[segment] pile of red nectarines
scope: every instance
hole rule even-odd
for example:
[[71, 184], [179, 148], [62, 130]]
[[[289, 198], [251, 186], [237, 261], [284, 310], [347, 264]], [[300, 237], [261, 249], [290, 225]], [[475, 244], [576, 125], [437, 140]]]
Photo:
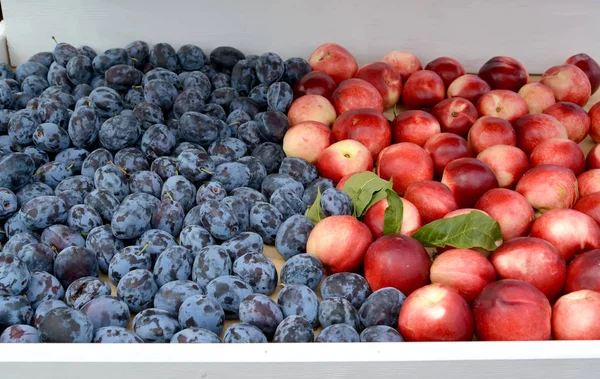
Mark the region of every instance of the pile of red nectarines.
[[[579, 144], [587, 138], [600, 143], [600, 102], [585, 111], [584, 107], [600, 85], [600, 67], [591, 57], [580, 53], [547, 70], [536, 83], [518, 60], [500, 55], [487, 61], [476, 74], [469, 74], [457, 60], [441, 56], [423, 67], [416, 55], [394, 50], [379, 61], [359, 67], [349, 50], [332, 43], [318, 47], [308, 60], [313, 70], [294, 86], [295, 99], [289, 110], [290, 128], [283, 141], [285, 154], [315, 163], [321, 176], [332, 180], [340, 190], [354, 174], [370, 171], [391, 182], [404, 207], [401, 232], [385, 235], [384, 227], [387, 199], [376, 201], [361, 217], [331, 216], [319, 221], [308, 238], [307, 252], [318, 256], [330, 273], [362, 270], [372, 290], [393, 286], [408, 296], [399, 314], [399, 331], [407, 341], [500, 340], [600, 339], [600, 148], [595, 146], [587, 156]], [[498, 222], [503, 237], [494, 251], [448, 247], [428, 250], [412, 235], [425, 224], [472, 212], [481, 212]], [[393, 108], [392, 122], [383, 113]]]

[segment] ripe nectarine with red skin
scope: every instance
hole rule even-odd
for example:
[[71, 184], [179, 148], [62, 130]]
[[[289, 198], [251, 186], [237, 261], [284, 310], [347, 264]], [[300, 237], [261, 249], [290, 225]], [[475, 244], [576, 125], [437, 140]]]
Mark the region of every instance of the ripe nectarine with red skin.
[[479, 341], [516, 341], [539, 340], [549, 340], [551, 336], [551, 306], [546, 296], [531, 284], [518, 280], [504, 279], [492, 283], [485, 287], [481, 293], [475, 300], [473, 306], [475, 325], [475, 333]]
[[580, 174], [577, 178], [579, 192], [580, 198], [585, 196], [596, 192], [600, 192], [600, 169], [591, 169]]
[[529, 114], [543, 113], [548, 107], [552, 106], [556, 102], [553, 91], [548, 87], [538, 82], [531, 82], [524, 85], [517, 93], [524, 99], [528, 106]]
[[600, 317], [600, 293], [589, 290], [579, 290], [581, 291], [572, 292], [561, 297], [553, 306], [552, 319], [552, 335], [555, 340], [600, 340], [600, 323], [597, 322]]
[[577, 175], [583, 172], [585, 168], [585, 156], [580, 146], [576, 143], [567, 139], [552, 138], [538, 144], [531, 153], [530, 158], [531, 167], [535, 167], [546, 164], [555, 165], [565, 167], [571, 170]]
[[324, 150], [329, 147], [334, 139], [330, 128], [326, 125], [322, 123], [314, 121], [305, 121], [291, 127], [286, 133], [283, 140], [283, 149], [287, 157], [296, 157], [301, 158], [313, 164], [317, 163], [319, 157]]
[[501, 118], [489, 116], [484, 116], [478, 119], [477, 119], [468, 132], [468, 140], [476, 155], [491, 146], [498, 145], [503, 145], [516, 146], [517, 140], [516, 132], [509, 122]]
[[577, 255], [589, 250], [600, 248], [600, 226], [590, 217], [583, 213], [573, 209], [554, 209], [543, 214], [534, 222], [530, 233], [530, 237], [536, 237], [544, 239], [551, 243], [559, 250], [560, 254], [566, 262], [570, 261]]
[[541, 77], [540, 82], [553, 90], [557, 102], [565, 101], [574, 103], [578, 105], [583, 106], [587, 103], [591, 95], [591, 86], [590, 81], [585, 73], [577, 66], [569, 64], [564, 64], [549, 68]]
[[393, 179], [393, 188], [401, 197], [404, 193], [410, 184], [420, 181], [433, 179], [434, 171], [433, 162], [428, 152], [419, 146], [412, 143], [405, 142], [388, 146], [380, 152], [377, 162], [377, 173], [382, 179], [387, 180]]
[[552, 244], [540, 238], [524, 237], [519, 237], [503, 243], [491, 256], [491, 261], [499, 278], [502, 279], [512, 279], [524, 281], [532, 285], [542, 292], [548, 298], [551, 303], [556, 300], [562, 291], [566, 278], [566, 264], [559, 252]]
[[589, 132], [591, 124], [591, 120], [587, 113], [583, 108], [576, 104], [567, 102], [558, 102], [546, 109], [544, 113], [554, 117], [556, 119], [564, 126], [567, 131], [568, 138], [576, 143], [582, 142], [587, 136]]
[[413, 54], [409, 52], [405, 51], [392, 51], [384, 56], [382, 59], [382, 62], [389, 64], [393, 67], [400, 73], [403, 83], [407, 80], [410, 75], [417, 71], [422, 70], [422, 66], [420, 60]]
[[469, 130], [478, 117], [477, 111], [474, 105], [466, 99], [457, 97], [444, 100], [435, 105], [431, 111], [431, 113], [439, 122], [441, 127], [441, 131], [445, 133], [454, 133], [463, 137], [466, 138]]
[[447, 164], [457, 159], [462, 158], [472, 157], [473, 155], [471, 148], [466, 139], [453, 133], [441, 133], [433, 136], [425, 143], [424, 148], [430, 155], [434, 163], [436, 177], [440, 179]]
[[574, 207], [574, 209], [583, 213], [587, 215], [593, 219], [600, 226], [600, 192], [595, 192], [582, 197], [578, 200]]
[[309, 236], [306, 247], [307, 253], [314, 255], [320, 260], [329, 273], [348, 272], [353, 272], [357, 270], [362, 266], [365, 255], [373, 239], [369, 228], [353, 216], [331, 216], [325, 218], [315, 225]]
[[502, 188], [496, 188], [485, 193], [479, 200], [474, 207], [485, 212], [493, 218], [500, 224], [503, 240], [507, 241], [517, 237], [525, 236], [528, 234], [535, 219], [535, 214], [534, 210], [525, 197], [513, 190]]
[[368, 82], [361, 79], [354, 78], [343, 81], [333, 93], [331, 97], [331, 100], [338, 115], [350, 110], [366, 108], [370, 108], [382, 113], [384, 109], [383, 104], [383, 99], [377, 89]]
[[600, 86], [600, 65], [592, 58], [588, 55], [584, 53], [580, 53], [572, 56], [568, 58], [565, 62], [565, 64], [571, 64], [576, 66], [582, 70], [586, 75], [590, 81], [591, 89], [591, 93], [594, 94]]
[[529, 81], [529, 74], [523, 65], [514, 58], [506, 56], [496, 56], [487, 61], [480, 69], [477, 75], [488, 83], [492, 89], [502, 89], [516, 92]]
[[409, 236], [398, 234], [390, 234], [379, 238], [370, 245], [364, 258], [364, 271], [365, 277], [372, 291], [387, 287], [394, 287], [407, 296], [419, 288], [429, 284], [429, 272], [431, 261], [426, 249], [416, 240]]
[[445, 89], [444, 84], [440, 76], [433, 71], [425, 70], [421, 70], [412, 74], [406, 81], [404, 85], [402, 97], [403, 103], [408, 109], [427, 109], [431, 108], [443, 100], [445, 96]]
[[321, 152], [317, 162], [316, 166], [321, 176], [330, 179], [335, 183], [341, 180], [345, 175], [367, 171], [372, 171], [373, 167], [373, 159], [370, 150], [358, 141], [352, 140], [343, 140], [333, 144]]
[[[385, 211], [388, 207], [387, 199], [383, 198], [371, 206], [362, 218], [362, 222], [368, 226], [372, 233], [374, 238], [376, 239], [384, 235], [384, 229]], [[421, 217], [417, 208], [409, 201], [404, 198], [400, 198], [403, 204], [403, 218], [400, 233], [410, 236], [416, 232], [422, 225]]]
[[313, 71], [319, 71], [324, 72], [327, 74], [338, 84], [350, 78], [352, 78], [358, 69], [358, 65], [356, 60], [352, 54], [345, 48], [335, 43], [326, 43], [316, 48], [309, 58], [308, 62], [311, 66]]
[[412, 184], [408, 187], [404, 196], [410, 202], [417, 208], [422, 220], [423, 224], [427, 224], [431, 222], [442, 218], [451, 211], [458, 209], [456, 201], [450, 189], [442, 183], [431, 180], [424, 180]]
[[541, 213], [554, 209], [561, 208], [572, 208], [579, 198], [576, 175], [571, 170], [561, 166], [549, 165], [543, 165], [528, 170], [522, 177], [517, 184], [516, 191], [523, 195], [536, 210]]
[[460, 208], [473, 207], [484, 193], [499, 186], [495, 175], [491, 169], [481, 161], [474, 158], [460, 158], [449, 163], [444, 170], [441, 182], [446, 185], [452, 191], [457, 203]]
[[517, 134], [518, 146], [522, 150], [529, 155], [538, 144], [552, 138], [557, 138], [568, 139], [568, 134], [566, 128], [557, 120], [553, 117], [545, 114], [530, 114], [520, 118], [514, 125]]
[[486, 164], [494, 173], [498, 181], [500, 188], [507, 188], [511, 189], [515, 187], [517, 183], [521, 178], [530, 168], [529, 160], [525, 153], [517, 147], [505, 145], [496, 145], [487, 148], [476, 157]]
[[332, 132], [338, 142], [347, 139], [359, 141], [369, 149], [375, 159], [381, 150], [390, 145], [391, 141], [391, 129], [388, 121], [380, 112], [367, 108], [347, 111], [341, 114], [335, 121], [332, 127]]
[[600, 145], [595, 145], [588, 153], [586, 157], [586, 170], [596, 169], [600, 168]]
[[425, 70], [430, 70], [436, 72], [442, 79], [446, 88], [457, 78], [463, 75], [465, 75], [466, 71], [464, 67], [460, 62], [455, 59], [448, 57], [438, 57], [430, 62], [425, 66]]
[[512, 123], [529, 113], [529, 109], [527, 104], [523, 98], [513, 91], [498, 89], [496, 90], [492, 90], [482, 95], [477, 102], [476, 107], [480, 116], [492, 116], [502, 118]]
[[398, 330], [406, 341], [416, 341], [420, 342], [431, 341], [472, 341], [474, 330], [473, 314], [467, 303], [455, 289], [441, 284], [431, 284], [418, 289], [408, 296], [401, 308], [398, 321]]
[[301, 97], [293, 101], [288, 111], [288, 118], [291, 127], [299, 123], [307, 121], [317, 121], [329, 126], [335, 121], [337, 116], [334, 108], [330, 101], [326, 98], [322, 96], [309, 94]]
[[496, 273], [494, 267], [487, 258], [477, 251], [470, 249], [450, 249], [437, 256], [434, 260], [430, 270], [430, 278], [432, 283], [439, 283], [453, 288], [458, 291], [463, 298], [471, 305], [474, 300], [488, 284], [496, 280]]
[[491, 88], [487, 82], [475, 75], [469, 74], [465, 74], [455, 79], [450, 85], [447, 90], [447, 95], [449, 98], [458, 97], [464, 98], [474, 104], [476, 104], [480, 97], [491, 90]]
[[441, 131], [441, 126], [437, 119], [429, 113], [421, 110], [412, 110], [408, 111], [400, 112], [394, 119], [392, 123], [392, 139], [394, 143], [406, 142], [410, 142], [418, 145], [424, 147], [425, 143], [433, 136], [439, 134]]
[[565, 293], [570, 293], [585, 289], [600, 292], [600, 249], [594, 249], [579, 255], [568, 264], [567, 269], [567, 276], [565, 288]]
[[388, 64], [383, 62], [374, 62], [361, 67], [356, 73], [355, 77], [366, 81], [373, 85], [379, 92], [383, 99], [384, 110], [393, 107], [399, 100], [402, 93], [403, 86], [401, 76], [399, 72], [395, 68]]
[[337, 83], [328, 75], [324, 72], [316, 71], [312, 71], [300, 79], [293, 87], [294, 95], [296, 99], [302, 96], [310, 94], [322, 96], [330, 100], [332, 94], [337, 87]]
[[597, 143], [600, 142], [600, 101], [591, 107], [588, 112], [590, 119], [590, 127], [589, 134], [593, 141]]

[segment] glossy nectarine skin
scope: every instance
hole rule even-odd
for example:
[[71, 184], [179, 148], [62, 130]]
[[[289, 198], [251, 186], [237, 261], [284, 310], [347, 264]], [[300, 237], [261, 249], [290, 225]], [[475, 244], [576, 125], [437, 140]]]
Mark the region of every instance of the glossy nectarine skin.
[[551, 306], [546, 296], [532, 285], [523, 281], [504, 279], [489, 284], [475, 300], [473, 306], [475, 322], [475, 334], [480, 341], [516, 341], [539, 340], [549, 340], [551, 336]]
[[466, 138], [472, 125], [479, 117], [476, 109], [474, 105], [466, 99], [456, 97], [443, 100], [437, 104], [432, 108], [431, 113], [439, 122], [441, 127], [441, 131], [445, 133], [453, 133]]
[[472, 150], [466, 139], [453, 133], [441, 133], [433, 136], [428, 140], [424, 146], [425, 150], [429, 152], [434, 163], [436, 177], [441, 178], [446, 165], [454, 160], [473, 156]]
[[492, 90], [482, 95], [477, 102], [476, 107], [480, 116], [492, 116], [502, 118], [512, 123], [529, 113], [528, 103], [515, 92], [508, 90], [496, 89], [498, 90]]
[[500, 224], [503, 240], [507, 241], [517, 237], [527, 236], [535, 219], [535, 212], [525, 197], [517, 192], [508, 189], [500, 188], [496, 188], [486, 192], [480, 199], [474, 207], [487, 213]]
[[526, 102], [528, 106], [530, 114], [542, 113], [556, 102], [553, 91], [548, 87], [538, 82], [531, 82], [524, 85], [518, 92], [518, 93]]
[[353, 216], [330, 216], [319, 222], [314, 228], [309, 236], [307, 243], [307, 253], [314, 255], [320, 260], [329, 273], [346, 272], [353, 272], [359, 269], [362, 265], [365, 254], [372, 241], [372, 236], [369, 228]]
[[600, 192], [596, 192], [581, 197], [577, 202], [574, 207], [574, 209], [583, 213], [587, 215], [593, 219], [600, 226]]
[[597, 322], [600, 317], [600, 293], [588, 290], [580, 290], [563, 296], [553, 305], [552, 320], [552, 334], [554, 339], [559, 340], [600, 340], [600, 323]]
[[511, 189], [515, 187], [517, 183], [521, 178], [530, 168], [529, 160], [525, 153], [517, 147], [505, 145], [496, 145], [487, 148], [476, 157], [485, 163], [494, 173], [498, 181], [500, 188], [507, 188]]
[[412, 143], [404, 142], [389, 146], [382, 150], [377, 161], [377, 174], [385, 180], [393, 179], [393, 188], [401, 197], [404, 193], [410, 184], [420, 181], [433, 179], [434, 171], [433, 162], [428, 152], [419, 146]]
[[589, 109], [588, 114], [590, 118], [590, 127], [589, 134], [593, 141], [597, 143], [600, 142], [600, 102], [598, 102]]
[[330, 128], [326, 125], [319, 122], [311, 121], [306, 121], [292, 126], [285, 134], [283, 142], [283, 149], [286, 155], [290, 157], [296, 157], [304, 159], [315, 165], [320, 155], [325, 149], [331, 145], [333, 138]]
[[579, 143], [585, 139], [589, 132], [591, 124], [591, 120], [586, 111], [581, 107], [573, 103], [565, 102], [559, 102], [547, 108], [544, 113], [554, 117], [556, 119], [564, 126], [567, 131], [568, 138], [576, 143]]
[[433, 136], [439, 134], [441, 131], [441, 127], [437, 119], [429, 113], [421, 110], [412, 110], [398, 113], [392, 123], [392, 139], [394, 143], [409, 142], [416, 144], [423, 147], [428, 140]]
[[576, 66], [582, 70], [585, 73], [589, 80], [591, 85], [591, 93], [594, 94], [600, 86], [600, 65], [592, 58], [588, 55], [584, 53], [580, 53], [572, 56], [568, 58], [565, 62], [565, 64], [571, 64]]
[[474, 300], [488, 284], [496, 280], [496, 273], [494, 267], [487, 258], [477, 251], [469, 249], [450, 249], [437, 256], [433, 262], [430, 271], [430, 278], [433, 283], [438, 283], [446, 285], [457, 290], [470, 305]]
[[337, 86], [335, 82], [330, 76], [323, 72], [317, 71], [312, 71], [303, 77], [295, 84], [293, 90], [295, 99], [308, 94], [319, 95], [329, 99]]
[[404, 85], [402, 97], [403, 104], [409, 109], [429, 109], [431, 108], [443, 100], [445, 96], [445, 89], [444, 84], [440, 76], [433, 71], [425, 70], [421, 70], [414, 73], [409, 77]]
[[320, 122], [328, 126], [334, 123], [337, 116], [334, 108], [330, 101], [323, 97], [324, 96], [308, 94], [293, 101], [288, 111], [288, 118], [290, 122], [290, 127], [305, 121], [315, 121]]
[[553, 90], [556, 100], [559, 102], [565, 101], [574, 103], [578, 105], [583, 106], [587, 103], [591, 95], [591, 86], [590, 81], [585, 73], [581, 69], [574, 65], [568, 64], [565, 64], [552, 67], [545, 72], [539, 81]]
[[[384, 229], [385, 211], [388, 207], [387, 199], [384, 198], [371, 206], [367, 211], [363, 217], [362, 220], [370, 229], [375, 239], [384, 236]], [[400, 198], [403, 204], [403, 218], [400, 233], [410, 236], [419, 229], [422, 225], [421, 217], [418, 210], [414, 204], [404, 198]]]
[[400, 234], [392, 234], [377, 238], [368, 249], [364, 259], [364, 271], [365, 277], [372, 291], [387, 287], [394, 287], [407, 296], [419, 288], [429, 284], [429, 272], [431, 261], [426, 249], [416, 240], [411, 237]]
[[487, 82], [475, 75], [469, 74], [465, 74], [455, 79], [449, 86], [447, 90], [447, 96], [450, 98], [457, 97], [461, 97], [466, 99], [474, 104], [476, 104], [480, 97], [491, 90], [491, 88]]
[[384, 109], [392, 108], [399, 100], [402, 93], [403, 86], [401, 76], [399, 72], [395, 68], [388, 64], [383, 62], [374, 62], [363, 66], [356, 72], [355, 77], [366, 81], [370, 83], [378, 90], [382, 97]]
[[543, 239], [528, 237], [519, 237], [503, 243], [491, 256], [491, 261], [499, 278], [502, 279], [512, 279], [524, 281], [532, 285], [542, 292], [548, 298], [551, 303], [556, 300], [562, 291], [566, 278], [566, 264], [559, 252], [553, 245]]
[[383, 99], [377, 89], [371, 84], [361, 79], [351, 78], [353, 79], [348, 79], [339, 84], [338, 88], [333, 93], [331, 97], [331, 101], [338, 115], [350, 110], [366, 108], [371, 108], [381, 113], [384, 109], [383, 104]]
[[467, 303], [455, 289], [441, 284], [430, 284], [417, 290], [407, 297], [400, 311], [398, 322], [398, 330], [406, 341], [424, 342], [429, 341], [472, 341], [474, 330], [473, 314]]
[[446, 167], [443, 174], [441, 182], [449, 187], [454, 195], [457, 203], [460, 208], [473, 207], [484, 193], [492, 189], [498, 187], [498, 182], [492, 170], [481, 161], [474, 158], [460, 158], [449, 163]]
[[600, 169], [592, 169], [581, 173], [577, 178], [580, 198], [585, 196], [596, 192], [600, 192]]
[[516, 191], [523, 195], [538, 212], [543, 213], [553, 209], [562, 208], [572, 208], [579, 198], [576, 177], [572, 171], [561, 166], [549, 165], [543, 165], [528, 170], [522, 177], [517, 184]]
[[468, 140], [476, 155], [491, 146], [498, 145], [503, 145], [516, 146], [517, 140], [516, 132], [509, 122], [501, 118], [489, 116], [484, 116], [480, 118], [473, 124], [468, 133]]
[[463, 75], [465, 75], [466, 71], [464, 67], [460, 62], [455, 59], [448, 57], [438, 57], [430, 62], [425, 66], [425, 70], [430, 70], [436, 72], [442, 79], [446, 88], [457, 78]]
[[585, 168], [585, 156], [580, 146], [576, 143], [567, 139], [552, 138], [542, 142], [535, 147], [531, 153], [530, 158], [531, 167], [535, 167], [546, 164], [556, 165], [565, 167], [571, 170], [577, 175], [583, 172]]
[[404, 197], [412, 203], [418, 210], [422, 220], [423, 224], [427, 224], [431, 222], [442, 218], [451, 211], [459, 209], [453, 194], [447, 186], [439, 182], [431, 180], [425, 180], [411, 184], [406, 191]]
[[583, 213], [573, 209], [555, 209], [545, 213], [535, 220], [531, 230], [530, 236], [544, 239], [553, 244], [559, 251], [564, 260], [567, 262], [571, 261], [575, 256], [589, 250], [600, 248], [600, 226], [590, 217]]
[[358, 69], [358, 65], [355, 58], [353, 56], [346, 48], [334, 43], [326, 43], [316, 48], [311, 55], [308, 61], [314, 71], [321, 71], [326, 73], [338, 84], [350, 78], [352, 78]]
[[492, 89], [501, 89], [510, 90], [516, 92], [529, 81], [529, 76], [524, 66], [514, 58], [506, 56], [496, 56], [487, 61], [480, 69], [477, 75], [484, 80], [490, 85]]
[[520, 118], [514, 125], [517, 135], [518, 147], [529, 155], [538, 144], [552, 138], [561, 138], [566, 139], [568, 138], [568, 134], [564, 126], [557, 120], [553, 117], [545, 114], [530, 114]]
[[380, 112], [367, 108], [347, 111], [341, 114], [335, 121], [332, 127], [332, 131], [337, 141], [348, 139], [352, 139], [360, 142], [370, 150], [375, 159], [380, 151], [391, 144], [391, 129], [388, 121]]
[[586, 157], [586, 170], [588, 170], [600, 168], [600, 145], [595, 145], [588, 153]]
[[400, 74], [402, 78], [403, 84], [407, 80], [410, 75], [417, 71], [422, 70], [422, 65], [419, 59], [413, 54], [409, 52], [405, 51], [396, 51], [391, 52], [387, 54], [382, 58], [382, 62], [389, 64], [395, 68]]
[[565, 293], [569, 293], [585, 289], [600, 292], [600, 250], [595, 249], [586, 252], [578, 256], [569, 263], [567, 267], [567, 276], [565, 288]]
[[370, 150], [358, 141], [348, 139], [333, 144], [321, 152], [317, 162], [316, 166], [321, 176], [330, 179], [335, 183], [341, 180], [345, 175], [367, 171], [372, 171], [373, 167], [373, 159]]

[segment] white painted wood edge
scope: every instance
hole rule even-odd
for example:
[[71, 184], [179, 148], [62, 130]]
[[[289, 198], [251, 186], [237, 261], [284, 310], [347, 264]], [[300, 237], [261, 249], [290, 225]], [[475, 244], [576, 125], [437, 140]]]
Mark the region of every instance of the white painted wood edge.
[[25, 344], [0, 346], [0, 363], [51, 362], [106, 362], [110, 363], [131, 362], [157, 362], [174, 363], [178, 362], [215, 363], [286, 363], [313, 362], [318, 363], [339, 362], [414, 362], [437, 361], [485, 361], [591, 359], [600, 361], [600, 341], [537, 341], [533, 342], [473, 342], [451, 343], [407, 343], [283, 344], [190, 344], [172, 345], [142, 344], [138, 345], [126, 344], [88, 344], [84, 345], [72, 344]]
[[6, 26], [4, 21], [0, 22], [0, 62], [3, 63], [10, 63], [8, 52], [7, 40], [6, 35]]

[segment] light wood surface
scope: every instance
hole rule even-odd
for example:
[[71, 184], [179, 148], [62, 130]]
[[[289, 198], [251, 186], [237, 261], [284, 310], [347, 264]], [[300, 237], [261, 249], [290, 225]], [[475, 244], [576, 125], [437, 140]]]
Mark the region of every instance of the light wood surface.
[[167, 42], [176, 47], [193, 42], [208, 52], [220, 45], [238, 46], [247, 54], [274, 51], [286, 58], [294, 56], [308, 57], [317, 46], [327, 42], [336, 42], [348, 48], [361, 64], [376, 60], [392, 50], [408, 50], [417, 55], [424, 64], [439, 56], [449, 56], [459, 59], [469, 71], [477, 71], [486, 60], [497, 55], [508, 55], [520, 60], [531, 73], [542, 73], [551, 66], [564, 62], [567, 57], [583, 51], [600, 60], [600, 45], [597, 40], [600, 5], [596, 0], [549, 1], [545, 0], [506, 0], [502, 1], [470, 0], [441, 1], [437, 0], [370, 0], [323, 1], [319, 0], [288, 1], [266, 0], [245, 1], [233, 0], [172, 0], [168, 1], [150, 0], [1, 0], [6, 24], [10, 56], [14, 65], [24, 62], [34, 53], [55, 48], [50, 36], [77, 45], [87, 44], [101, 51], [126, 44], [142, 37], [150, 43]]

